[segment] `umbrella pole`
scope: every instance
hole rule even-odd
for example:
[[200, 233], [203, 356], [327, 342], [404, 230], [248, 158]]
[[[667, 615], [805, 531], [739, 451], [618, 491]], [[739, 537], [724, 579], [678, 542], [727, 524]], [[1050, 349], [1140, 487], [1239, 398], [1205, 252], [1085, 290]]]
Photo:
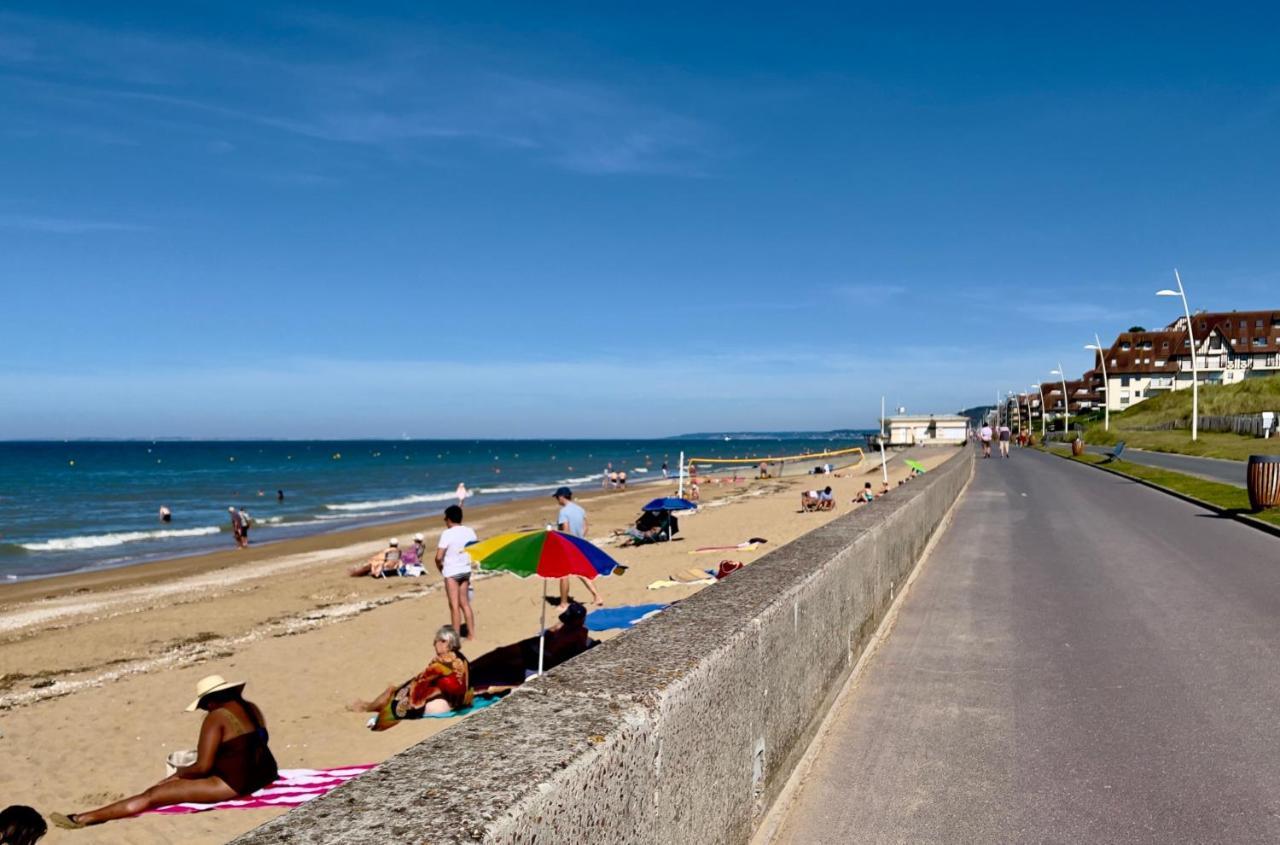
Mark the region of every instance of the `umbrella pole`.
[[547, 596], [547, 579], [542, 579], [543, 585], [543, 592], [540, 628], [538, 663], [538, 677], [543, 673], [545, 636], [546, 631], [545, 618], [545, 611], [547, 604], [546, 600]]

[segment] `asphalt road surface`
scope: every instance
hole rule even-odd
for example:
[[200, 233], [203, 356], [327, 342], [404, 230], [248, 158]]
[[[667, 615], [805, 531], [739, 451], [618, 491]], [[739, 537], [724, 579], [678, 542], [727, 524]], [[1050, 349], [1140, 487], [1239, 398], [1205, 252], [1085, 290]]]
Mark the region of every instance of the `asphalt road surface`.
[[1016, 450], [1010, 459], [977, 460], [977, 474], [901, 608], [896, 624], [834, 717], [834, 724], [780, 829], [778, 841], [789, 843], [942, 842], [1280, 842], [1280, 539], [1119, 477], [1028, 450]]
[[[1121, 459], [1121, 464], [1125, 461], [1163, 468], [1245, 488], [1247, 465], [1242, 461], [1237, 461], [1131, 449], [1126, 448]], [[1098, 454], [1110, 453], [1114, 447], [1088, 446], [1087, 451]]]

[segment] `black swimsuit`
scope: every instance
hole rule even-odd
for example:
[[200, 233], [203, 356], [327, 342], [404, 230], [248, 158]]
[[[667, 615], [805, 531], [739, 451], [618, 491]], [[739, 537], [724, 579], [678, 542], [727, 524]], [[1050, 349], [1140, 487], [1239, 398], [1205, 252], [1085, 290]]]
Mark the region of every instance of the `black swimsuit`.
[[[253, 729], [223, 742], [219, 745], [213, 764], [212, 773], [220, 778], [240, 796], [248, 795], [274, 782], [278, 777], [277, 764], [268, 746], [268, 734], [266, 728], [259, 724], [251, 707], [246, 706], [245, 711], [252, 723]], [[243, 728], [243, 723], [235, 714], [228, 712], [232, 719]]]

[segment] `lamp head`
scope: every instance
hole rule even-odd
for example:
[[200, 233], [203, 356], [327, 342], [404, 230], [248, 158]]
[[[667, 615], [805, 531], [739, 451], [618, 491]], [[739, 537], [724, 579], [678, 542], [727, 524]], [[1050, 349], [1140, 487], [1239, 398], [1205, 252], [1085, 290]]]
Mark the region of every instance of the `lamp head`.
[[1156, 296], [1180, 296], [1179, 292], [1169, 289], [1163, 289], [1156, 292]]
[[1052, 370], [1051, 371], [1051, 375], [1059, 376], [1063, 376], [1063, 374], [1060, 370], [1056, 369]]
[[1083, 347], [1088, 350], [1102, 351], [1101, 347], [1093, 344], [1087, 344]]

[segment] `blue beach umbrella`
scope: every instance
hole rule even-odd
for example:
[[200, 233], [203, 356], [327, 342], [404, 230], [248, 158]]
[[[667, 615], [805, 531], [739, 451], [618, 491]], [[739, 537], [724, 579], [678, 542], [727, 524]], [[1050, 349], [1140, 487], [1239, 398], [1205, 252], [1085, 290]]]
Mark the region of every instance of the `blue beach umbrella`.
[[643, 511], [677, 511], [694, 510], [698, 508], [697, 504], [686, 499], [674, 497], [661, 497], [653, 500], [641, 507]]

